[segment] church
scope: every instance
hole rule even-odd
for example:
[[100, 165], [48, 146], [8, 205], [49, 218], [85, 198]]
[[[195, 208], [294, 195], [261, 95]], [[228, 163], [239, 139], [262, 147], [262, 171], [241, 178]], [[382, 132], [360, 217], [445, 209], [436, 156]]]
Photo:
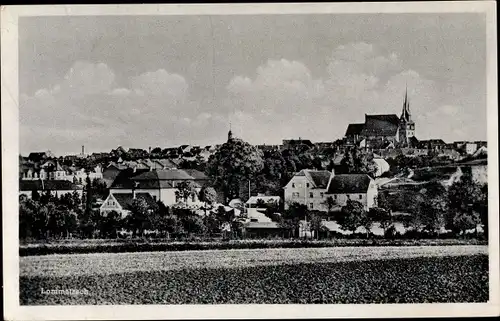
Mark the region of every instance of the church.
[[365, 114], [365, 123], [359, 123], [349, 124], [345, 136], [345, 141], [347, 145], [380, 149], [383, 148], [416, 148], [418, 141], [415, 136], [415, 124], [411, 117], [409, 100], [406, 90], [404, 99], [402, 112], [400, 118], [395, 114], [389, 114], [369, 115]]

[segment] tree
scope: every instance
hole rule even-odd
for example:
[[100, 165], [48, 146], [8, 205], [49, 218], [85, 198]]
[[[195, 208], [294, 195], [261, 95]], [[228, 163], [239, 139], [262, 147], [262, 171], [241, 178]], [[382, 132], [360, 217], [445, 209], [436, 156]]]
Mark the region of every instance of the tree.
[[380, 227], [384, 230], [384, 236], [388, 228], [393, 224], [392, 218], [392, 214], [391, 205], [385, 193], [379, 193], [377, 196], [377, 208], [373, 210], [373, 214], [374, 214], [372, 218], [380, 223]]
[[207, 205], [211, 207], [216, 202], [217, 198], [217, 194], [214, 188], [212, 187], [208, 187], [204, 186], [200, 191], [200, 201], [204, 202], [205, 204], [204, 208], [205, 212], [205, 217], [207, 214]]
[[309, 215], [308, 226], [309, 224], [309, 229], [315, 233], [316, 239], [319, 239], [319, 233], [324, 227], [322, 217], [314, 213], [312, 213]]
[[226, 205], [230, 200], [239, 196], [239, 187], [240, 181], [246, 181], [252, 178], [263, 169], [264, 165], [262, 158], [263, 156], [262, 152], [241, 139], [231, 138], [219, 148], [215, 154], [210, 157], [207, 165], [206, 172], [213, 182], [213, 186], [221, 189], [223, 193]]
[[345, 206], [343, 206], [341, 211], [338, 216], [337, 223], [341, 226], [343, 230], [351, 231], [353, 234], [357, 228], [361, 226], [365, 223], [367, 214], [362, 204], [358, 201], [348, 200]]
[[147, 202], [142, 198], [137, 198], [132, 201], [130, 208], [130, 214], [126, 218], [126, 225], [132, 232], [134, 237], [137, 235], [142, 236], [145, 229], [150, 228], [150, 221], [148, 215], [149, 210]]
[[176, 189], [177, 189], [175, 193], [177, 198], [182, 199], [184, 203], [187, 203], [187, 200], [191, 197], [197, 193], [196, 189], [193, 183], [189, 181], [182, 181], [176, 185]]
[[290, 204], [288, 209], [284, 211], [282, 216], [278, 224], [281, 229], [287, 232], [288, 236], [294, 236], [298, 237], [298, 231], [300, 227], [300, 221], [308, 216], [309, 212], [306, 205], [294, 202], [294, 203]]
[[373, 177], [377, 170], [377, 166], [374, 160], [373, 153], [367, 151], [363, 149], [357, 148], [351, 148], [345, 151], [344, 156], [341, 161], [341, 172], [345, 173], [354, 174], [354, 173], [361, 174], [367, 174]]
[[[480, 223], [479, 213], [484, 209], [485, 200], [487, 200], [487, 195], [480, 184], [473, 180], [472, 175], [469, 173], [465, 172], [458, 181], [448, 188], [448, 202], [447, 225], [451, 227], [456, 232], [463, 232], [468, 223], [466, 222], [476, 222], [476, 225]], [[467, 215], [470, 217], [466, 219]]]
[[117, 236], [117, 230], [121, 229], [123, 225], [122, 226], [122, 221], [121, 217], [119, 213], [115, 211], [111, 211], [101, 220], [100, 229], [101, 236], [105, 238], [116, 238]]
[[335, 207], [336, 203], [336, 202], [332, 196], [328, 196], [323, 203], [327, 208], [328, 214], [330, 216], [334, 207]]

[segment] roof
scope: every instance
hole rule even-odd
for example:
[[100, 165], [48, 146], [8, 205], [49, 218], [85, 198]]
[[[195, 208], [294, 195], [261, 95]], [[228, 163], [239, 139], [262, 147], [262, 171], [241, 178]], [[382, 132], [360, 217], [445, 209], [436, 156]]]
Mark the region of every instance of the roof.
[[55, 191], [60, 190], [81, 190], [83, 187], [76, 185], [69, 181], [65, 180], [44, 180], [42, 185], [42, 180], [21, 180], [19, 183], [19, 191], [47, 190], [51, 190]]
[[346, 131], [345, 136], [358, 135], [360, 135], [363, 129], [365, 124], [363, 123], [356, 123], [354, 124], [349, 124]]
[[120, 172], [110, 188], [126, 188], [130, 189], [134, 186], [139, 189], [149, 189], [170, 188], [174, 188], [174, 181], [191, 181], [196, 185], [200, 185], [199, 182], [206, 180], [206, 176], [202, 173], [198, 171], [192, 170], [193, 176], [189, 174], [187, 170], [173, 169], [164, 169], [160, 170], [150, 170], [134, 173], [129, 170]]
[[394, 113], [389, 115], [365, 115], [365, 123], [361, 135], [366, 136], [372, 136], [370, 135], [379, 136], [392, 136], [396, 135], [399, 125], [399, 119]]
[[277, 223], [275, 222], [247, 222], [249, 223], [245, 223], [245, 228], [248, 229], [255, 229], [259, 228], [270, 229], [278, 229], [279, 227]]
[[364, 174], [341, 174], [333, 177], [329, 185], [328, 189], [327, 194], [332, 194], [355, 193], [365, 193], [368, 189], [371, 179], [368, 175]]
[[329, 171], [323, 170], [311, 170], [305, 169], [307, 170], [303, 170], [296, 176], [300, 176], [304, 175], [309, 178], [309, 179], [314, 185], [314, 187], [319, 188], [325, 189], [327, 187], [331, 174]]
[[[132, 193], [115, 193], [117, 194], [112, 194], [113, 196], [117, 201], [123, 209], [130, 209], [134, 199]], [[153, 206], [157, 203], [155, 201], [149, 193], [136, 193], [136, 198], [139, 199], [144, 199], [148, 205], [149, 206]]]
[[259, 199], [262, 200], [267, 203], [267, 202], [271, 201], [278, 202], [279, 204], [280, 198], [279, 196], [251, 196], [246, 203], [247, 204], [257, 204], [257, 203]]
[[184, 171], [194, 178], [196, 180], [207, 180], [208, 178], [204, 173], [198, 170], [194, 169], [185, 169], [182, 171]]

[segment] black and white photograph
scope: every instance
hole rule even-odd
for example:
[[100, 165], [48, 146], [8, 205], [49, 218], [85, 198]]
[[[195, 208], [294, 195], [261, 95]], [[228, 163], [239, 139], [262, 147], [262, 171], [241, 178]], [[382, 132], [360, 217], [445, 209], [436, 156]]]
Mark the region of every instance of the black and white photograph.
[[11, 319], [60, 319], [56, 309], [65, 309], [64, 319], [128, 316], [120, 314], [101, 314], [99, 308], [122, 306], [139, 318], [147, 317], [146, 309], [176, 306], [176, 317], [187, 315], [200, 307], [247, 307], [248, 317], [264, 315], [259, 305], [287, 305], [273, 312], [279, 316], [308, 315], [307, 309], [326, 309], [322, 316], [354, 316], [367, 305], [378, 304], [379, 311], [409, 303], [435, 315], [500, 313], [498, 295], [498, 180], [496, 30], [496, 4], [486, 1], [433, 3], [308, 4], [61, 6], [2, 6], [2, 159], [3, 185], [4, 280], [10, 278]]

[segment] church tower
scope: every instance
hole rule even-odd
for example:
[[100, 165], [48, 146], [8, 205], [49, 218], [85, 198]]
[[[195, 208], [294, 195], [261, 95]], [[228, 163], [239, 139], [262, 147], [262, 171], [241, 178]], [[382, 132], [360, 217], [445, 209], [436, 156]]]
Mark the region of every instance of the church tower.
[[415, 136], [415, 124], [411, 118], [410, 108], [408, 99], [407, 90], [406, 88], [405, 94], [402, 113], [400, 118], [399, 135], [399, 143], [404, 147], [408, 147], [410, 138]]

